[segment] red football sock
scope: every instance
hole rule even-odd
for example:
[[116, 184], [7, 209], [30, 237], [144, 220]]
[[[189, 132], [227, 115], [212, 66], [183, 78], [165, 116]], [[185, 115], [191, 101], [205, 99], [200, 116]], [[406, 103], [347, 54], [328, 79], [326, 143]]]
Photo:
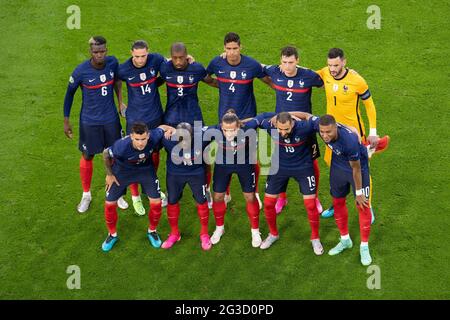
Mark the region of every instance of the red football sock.
[[179, 203], [175, 203], [177, 204], [168, 204], [167, 207], [167, 215], [169, 223], [171, 230], [171, 234], [174, 235], [179, 235], [178, 221], [179, 219], [180, 212], [180, 208]]
[[255, 166], [255, 192], [258, 193], [259, 191], [258, 185], [260, 173], [261, 167], [260, 168], [260, 164], [258, 161]]
[[149, 220], [149, 229], [152, 230], [156, 230], [157, 226], [158, 226], [162, 211], [162, 209], [161, 202], [155, 203], [150, 202], [150, 209], [148, 214]]
[[110, 235], [116, 233], [116, 227], [118, 218], [117, 211], [117, 203], [111, 204], [109, 204], [105, 203], [104, 207], [105, 221]]
[[359, 214], [360, 234], [362, 243], [363, 242], [368, 242], [371, 228], [371, 213], [370, 208], [369, 208], [362, 206], [357, 206], [357, 207]]
[[213, 211], [216, 223], [216, 226], [223, 226], [224, 224], [224, 218], [226, 211], [226, 206], [224, 201], [217, 202], [213, 201]]
[[283, 199], [287, 199], [287, 195], [286, 192], [281, 192], [283, 193], [280, 193], [278, 197]]
[[316, 197], [318, 198], [319, 191], [319, 187], [320, 173], [319, 164], [317, 159], [314, 159], [313, 162], [314, 174], [315, 178], [316, 190]]
[[228, 183], [226, 191], [226, 195], [230, 195], [230, 191], [231, 179], [230, 179], [229, 183]]
[[200, 235], [207, 234], [208, 234], [209, 211], [209, 210], [207, 201], [206, 203], [200, 204], [197, 203], [197, 212], [200, 220], [201, 228]]
[[80, 176], [82, 187], [84, 192], [89, 192], [90, 190], [91, 183], [93, 172], [93, 161], [91, 160], [87, 160], [82, 156], [80, 160], [79, 166], [80, 172]]
[[341, 235], [346, 235], [349, 233], [348, 228], [348, 212], [346, 204], [346, 198], [334, 198], [333, 196], [333, 200], [334, 214], [335, 220]]
[[315, 201], [315, 199], [304, 199], [304, 203], [308, 216], [309, 223], [311, 228], [311, 240], [314, 239], [318, 239], [319, 237], [319, 223], [320, 225], [319, 218], [319, 213], [316, 206]]
[[138, 196], [140, 195], [139, 192], [138, 184], [136, 183], [132, 183], [134, 184], [130, 184], [129, 187], [130, 191], [132, 196]]
[[270, 233], [275, 236], [279, 234], [278, 233], [276, 222], [277, 214], [276, 216], [275, 203], [276, 205], [277, 198], [273, 198], [265, 196], [264, 199], [264, 211], [267, 223], [269, 227]]
[[258, 229], [259, 227], [259, 211], [260, 213], [259, 204], [258, 202], [255, 198], [255, 201], [246, 203], [246, 209], [247, 213], [251, 226], [252, 229]]
[[152, 161], [154, 166], [155, 172], [157, 172], [159, 167], [160, 158], [160, 154], [159, 151], [157, 152], [153, 152], [152, 155]]

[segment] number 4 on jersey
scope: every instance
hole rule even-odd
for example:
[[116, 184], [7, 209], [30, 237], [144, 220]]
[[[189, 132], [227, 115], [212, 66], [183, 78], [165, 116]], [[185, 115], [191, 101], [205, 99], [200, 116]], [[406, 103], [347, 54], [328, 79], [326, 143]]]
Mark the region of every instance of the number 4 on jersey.
[[231, 83], [229, 87], [229, 90], [233, 92], [234, 94], [235, 90], [234, 83]]

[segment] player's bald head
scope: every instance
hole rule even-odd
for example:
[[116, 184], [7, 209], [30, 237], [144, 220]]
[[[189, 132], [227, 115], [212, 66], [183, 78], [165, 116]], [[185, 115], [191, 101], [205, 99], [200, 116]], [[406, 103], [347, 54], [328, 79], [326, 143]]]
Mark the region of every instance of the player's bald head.
[[187, 55], [187, 49], [184, 43], [180, 42], [176, 42], [172, 44], [171, 47], [170, 52], [171, 50], [171, 54], [182, 54]]

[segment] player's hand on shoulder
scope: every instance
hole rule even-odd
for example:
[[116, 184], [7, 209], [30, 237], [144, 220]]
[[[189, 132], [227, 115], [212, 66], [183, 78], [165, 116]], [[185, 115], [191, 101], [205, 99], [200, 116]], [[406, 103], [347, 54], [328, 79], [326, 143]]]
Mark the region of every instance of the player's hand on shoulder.
[[187, 60], [189, 64], [193, 64], [195, 61], [195, 59], [192, 55], [188, 54], [187, 56]]
[[269, 121], [272, 126], [275, 127], [276, 127], [276, 121], [277, 115], [274, 115]]
[[222, 59], [226, 59], [227, 57], [227, 56], [226, 52], [224, 52], [219, 55]]

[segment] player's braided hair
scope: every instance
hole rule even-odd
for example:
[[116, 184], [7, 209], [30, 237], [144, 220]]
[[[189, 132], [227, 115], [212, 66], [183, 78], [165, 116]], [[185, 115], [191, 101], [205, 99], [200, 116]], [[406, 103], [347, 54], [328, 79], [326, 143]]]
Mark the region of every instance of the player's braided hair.
[[239, 128], [242, 127], [242, 124], [234, 109], [231, 108], [226, 111], [222, 118], [222, 123], [231, 124], [236, 122]]

